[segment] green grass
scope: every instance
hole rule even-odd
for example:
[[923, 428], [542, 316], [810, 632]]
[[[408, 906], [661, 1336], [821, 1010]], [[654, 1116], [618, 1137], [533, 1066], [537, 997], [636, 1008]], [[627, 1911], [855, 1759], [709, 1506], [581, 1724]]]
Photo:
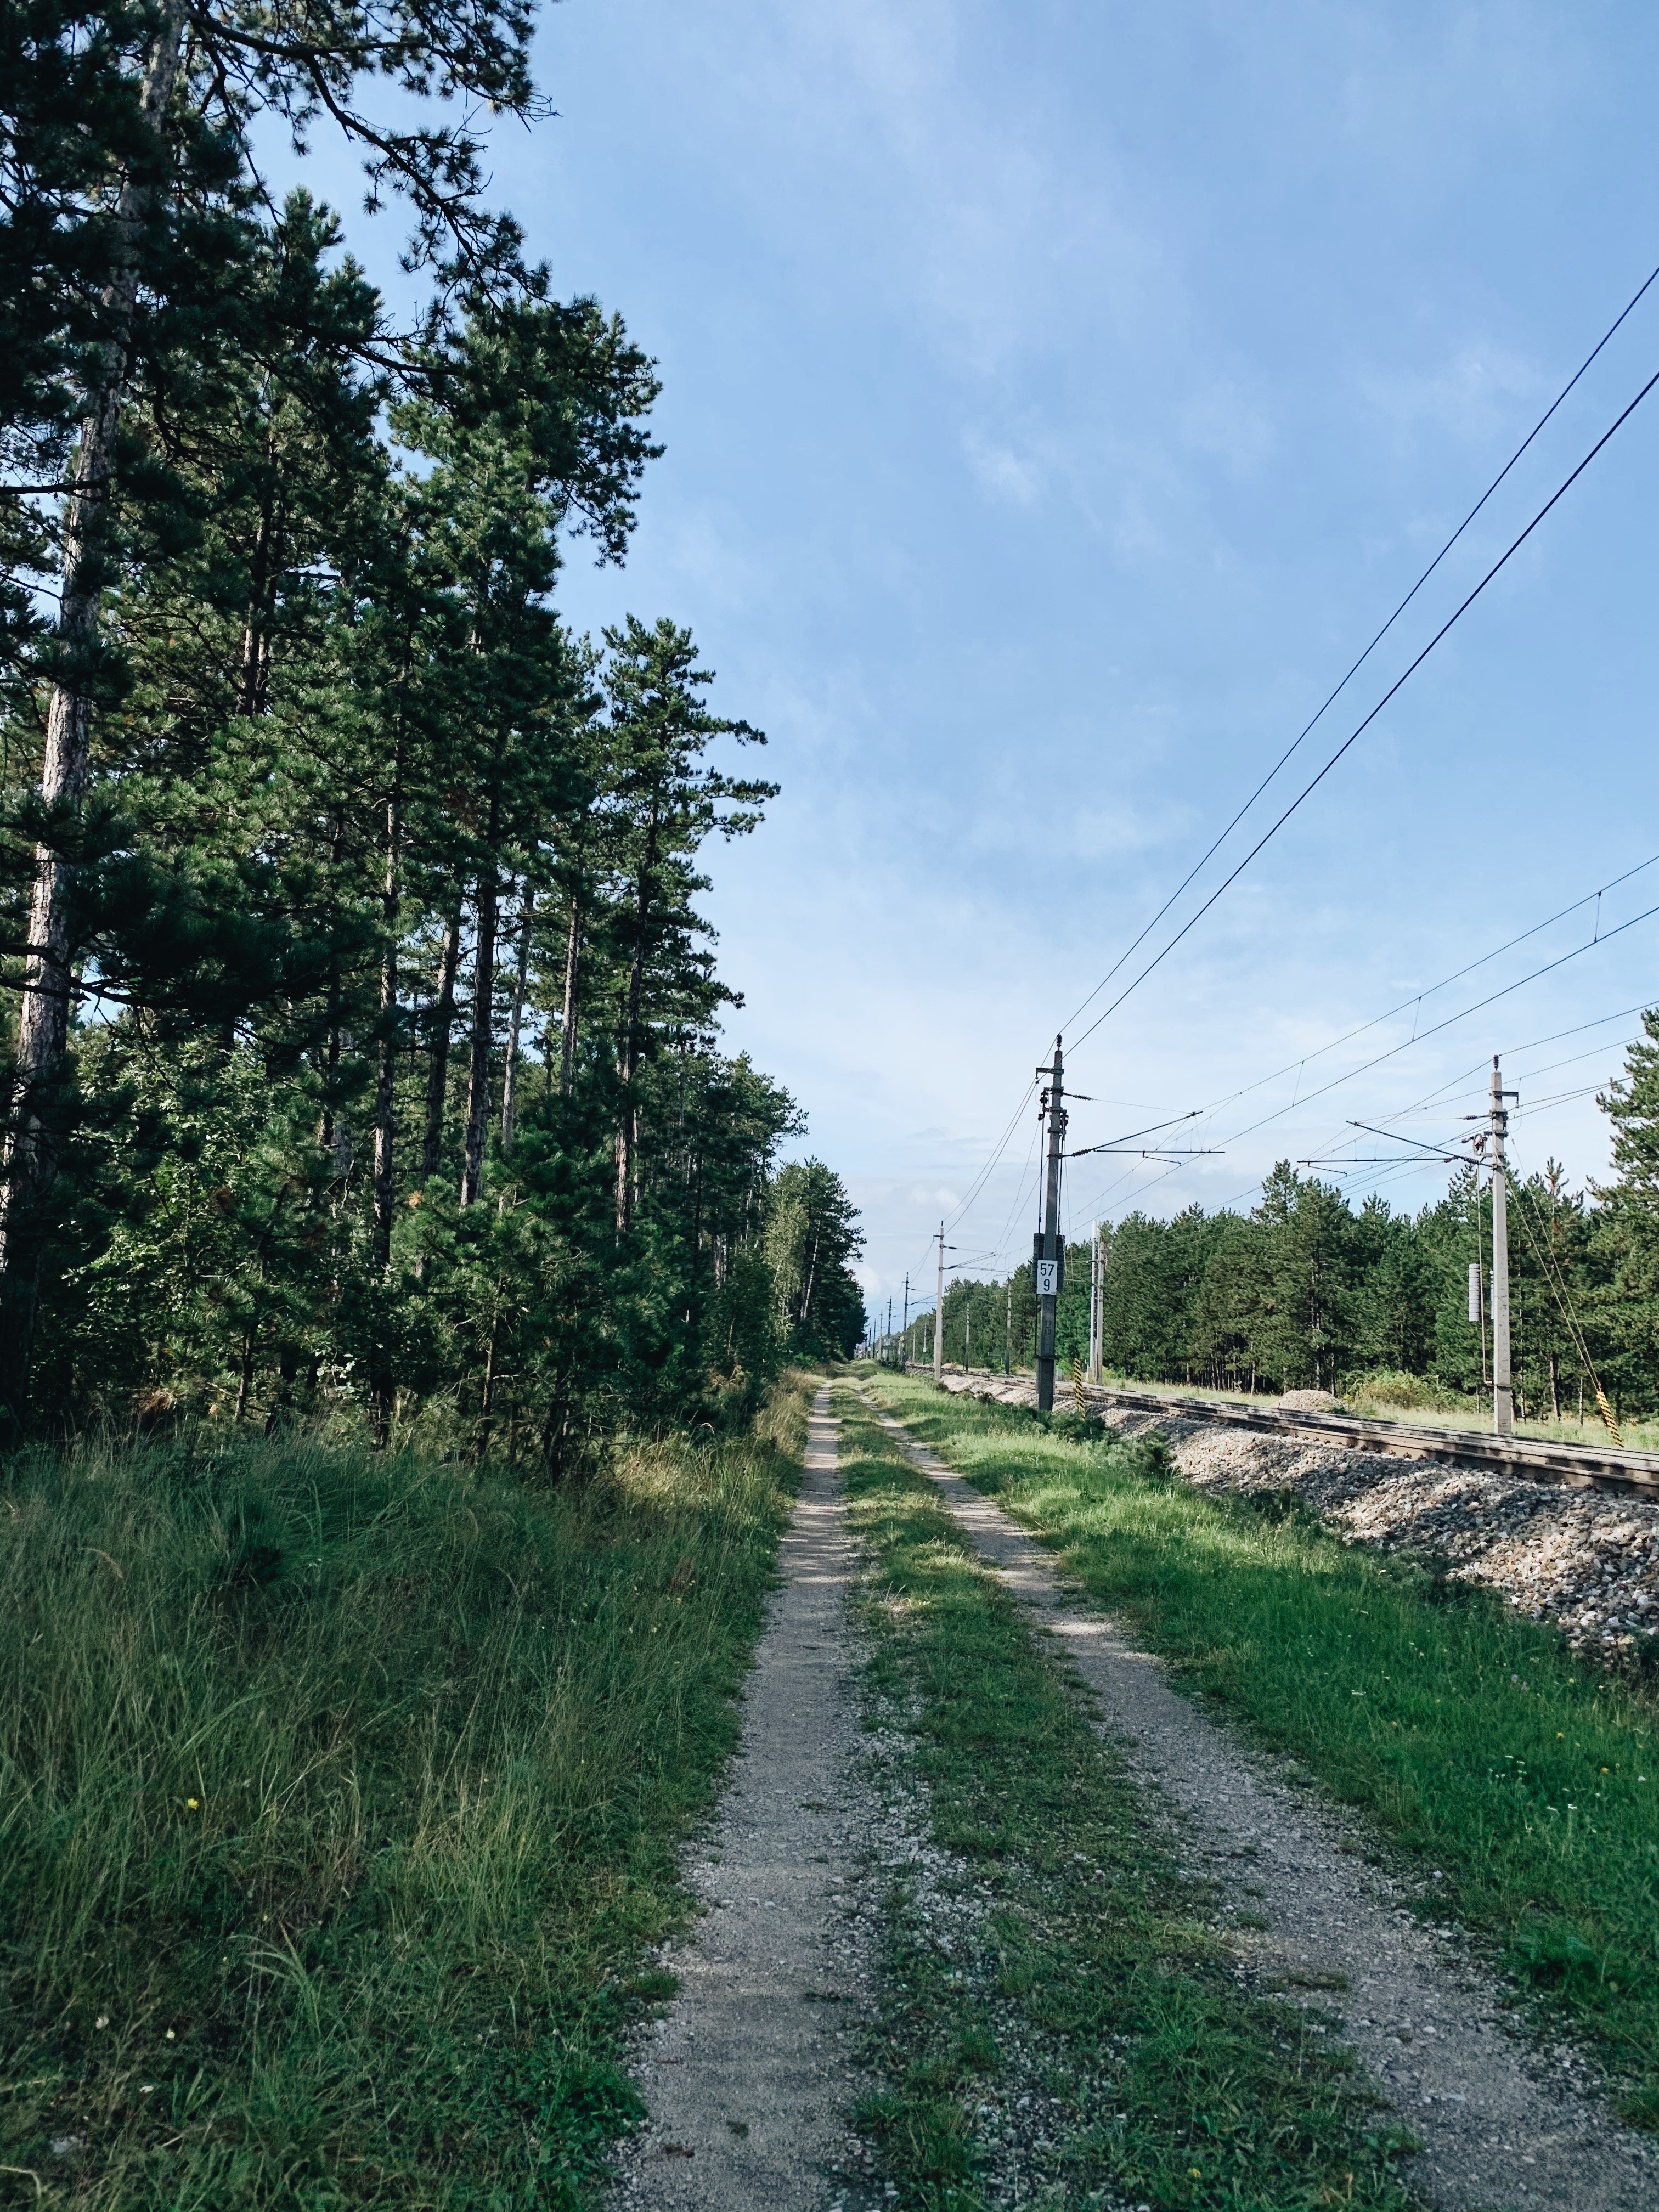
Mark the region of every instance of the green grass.
[[0, 1507], [0, 2204], [242, 2212], [242, 2208], [575, 2206], [639, 2107], [619, 2059], [621, 2028], [660, 1989], [640, 1954], [686, 1915], [674, 1848], [735, 1740], [733, 1700], [760, 1619], [805, 1431], [803, 1378], [793, 1379], [744, 1442], [619, 1449], [608, 1473], [574, 1494], [300, 1443], [196, 1444], [15, 1463]]
[[1310, 2013], [1242, 1991], [1209, 1887], [1182, 1875], [1166, 1833], [1086, 1719], [1080, 1693], [1035, 1644], [1013, 1604], [968, 1555], [934, 1490], [845, 1388], [836, 1391], [850, 1514], [872, 1563], [864, 1601], [874, 1646], [868, 1679], [875, 1717], [907, 1733], [915, 1771], [926, 1781], [933, 1838], [964, 1868], [953, 1887], [981, 1906], [975, 1936], [952, 1910], [948, 1951], [910, 1881], [898, 1879], [885, 1912], [877, 2064], [885, 2081], [862, 2112], [905, 2207], [972, 2212], [987, 2203], [1000, 2136], [1026, 2133], [1025, 2203], [1079, 2207], [1107, 2201], [1272, 2212], [1333, 2204], [1404, 2209], [1411, 2201], [1393, 2172], [1402, 2142]]
[[1197, 1492], [1158, 1468], [1157, 1454], [1044, 1430], [1030, 1413], [935, 1393], [929, 1385], [883, 1372], [872, 1379], [881, 1399], [956, 1468], [1057, 1547], [1068, 1570], [1170, 1660], [1188, 1686], [1222, 1701], [1267, 1744], [1295, 1754], [1339, 1799], [1359, 1808], [1431, 1877], [1437, 1905], [1492, 1942], [1499, 1965], [1541, 2010], [1597, 2047], [1632, 2121], [1659, 2127], [1659, 1703], [1650, 1686], [1608, 1677], [1573, 1661], [1554, 1633], [1517, 1616], [1491, 1594], [1340, 1542], [1309, 1516], [1271, 1498], [1251, 1501]]

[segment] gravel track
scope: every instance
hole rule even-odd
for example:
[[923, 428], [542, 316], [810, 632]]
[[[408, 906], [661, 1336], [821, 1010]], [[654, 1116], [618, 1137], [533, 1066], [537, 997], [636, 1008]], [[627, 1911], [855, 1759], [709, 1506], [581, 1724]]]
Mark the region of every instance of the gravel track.
[[850, 2212], [876, 2200], [852, 2174], [863, 2154], [847, 2115], [864, 2087], [848, 2046], [871, 2017], [869, 1918], [859, 1911], [856, 1881], [882, 1814], [861, 1754], [848, 1601], [857, 1553], [845, 1528], [827, 1385], [812, 1406], [801, 1494], [778, 1559], [781, 1583], [749, 1680], [736, 1774], [704, 1848], [686, 1871], [706, 1910], [695, 1929], [659, 1954], [682, 1984], [668, 2011], [641, 2035], [635, 2066], [649, 2120], [621, 2155], [623, 2201], [651, 2212], [816, 2212], [832, 2203]]
[[1425, 2148], [1406, 2168], [1413, 2185], [1431, 2203], [1469, 2212], [1483, 2208], [1573, 2207], [1573, 2212], [1651, 2212], [1659, 2203], [1659, 2157], [1575, 2084], [1572, 2053], [1528, 2045], [1511, 2032], [1492, 1980], [1459, 1954], [1453, 1938], [1416, 1920], [1407, 1887], [1358, 1861], [1354, 1822], [1310, 1801], [1170, 1688], [1160, 1665], [1060, 1580], [1052, 1555], [884, 1413], [880, 1418], [933, 1481], [975, 1549], [1028, 1607], [1100, 1703], [1103, 1730], [1127, 1741], [1133, 1768], [1179, 1809], [1189, 1850], [1215, 1878], [1229, 1909], [1267, 1928], [1237, 1935], [1247, 1979], [1338, 2016], [1345, 2040]]

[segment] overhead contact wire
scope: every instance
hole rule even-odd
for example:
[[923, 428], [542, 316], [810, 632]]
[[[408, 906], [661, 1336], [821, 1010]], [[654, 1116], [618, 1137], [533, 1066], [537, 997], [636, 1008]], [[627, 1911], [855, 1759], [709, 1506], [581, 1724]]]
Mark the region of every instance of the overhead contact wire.
[[1286, 750], [1265, 775], [1214, 842], [1115, 963], [1062, 1026], [1076, 1020], [1128, 960], [1211, 860], [1401, 617], [1511, 472], [1659, 276], [1657, 266], [1640, 287], [1425, 568]]
[[1659, 382], [1659, 372], [1656, 372], [1437, 631], [1386, 692], [1224, 879], [1119, 995], [1073, 1042], [1073, 1052], [1097, 1030], [1170, 955], [1305, 802], [1525, 543]]

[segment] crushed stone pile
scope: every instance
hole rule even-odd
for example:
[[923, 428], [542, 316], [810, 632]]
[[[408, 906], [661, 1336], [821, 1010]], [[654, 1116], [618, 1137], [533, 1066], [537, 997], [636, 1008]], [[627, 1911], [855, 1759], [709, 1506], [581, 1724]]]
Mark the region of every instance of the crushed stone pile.
[[[1499, 1589], [1516, 1609], [1559, 1629], [1574, 1651], [1611, 1665], [1629, 1666], [1650, 1648], [1659, 1626], [1659, 1506], [1607, 1492], [1576, 1490], [1506, 1475], [1236, 1430], [1193, 1419], [1116, 1407], [1090, 1389], [1090, 1409], [1126, 1439], [1161, 1431], [1183, 1477], [1199, 1488], [1246, 1492], [1292, 1492], [1346, 1539], [1387, 1552], [1425, 1555], [1453, 1577]], [[1030, 1381], [945, 1376], [946, 1386], [1013, 1402], [1035, 1402]]]

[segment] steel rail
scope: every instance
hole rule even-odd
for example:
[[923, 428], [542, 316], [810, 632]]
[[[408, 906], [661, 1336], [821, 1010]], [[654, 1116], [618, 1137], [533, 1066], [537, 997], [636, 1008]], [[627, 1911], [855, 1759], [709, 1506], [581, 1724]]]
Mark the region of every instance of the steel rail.
[[1152, 1391], [1085, 1385], [1085, 1400], [1282, 1437], [1293, 1437], [1393, 1456], [1424, 1459], [1550, 1484], [1620, 1492], [1659, 1502], [1659, 1452], [1565, 1445], [1555, 1441], [1515, 1437], [1502, 1438], [1475, 1431], [1436, 1427], [1304, 1410], [1283, 1410], [1236, 1400], [1194, 1398]]

